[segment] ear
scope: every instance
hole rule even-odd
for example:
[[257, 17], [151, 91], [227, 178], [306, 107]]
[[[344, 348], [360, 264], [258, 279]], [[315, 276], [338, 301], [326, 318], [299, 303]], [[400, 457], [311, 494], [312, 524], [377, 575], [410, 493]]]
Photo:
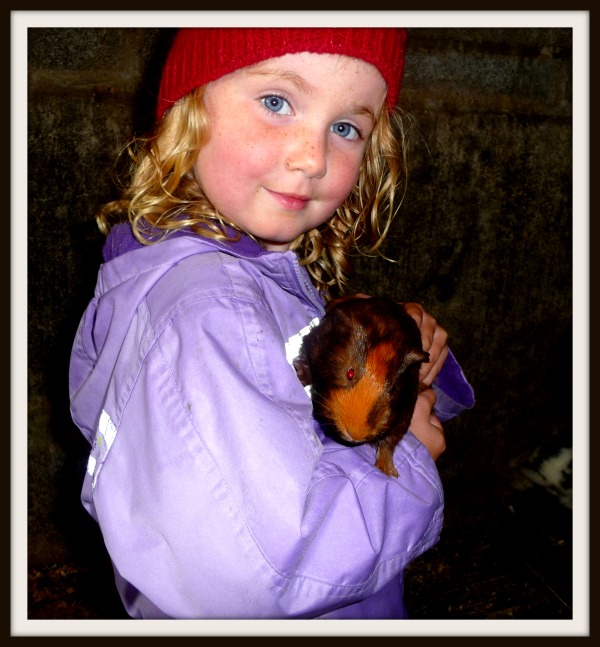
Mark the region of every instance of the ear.
[[335, 298], [328, 302], [325, 307], [326, 311], [333, 309], [337, 305], [344, 302], [359, 299], [363, 299], [370, 298], [372, 296], [361, 293], [356, 293], [358, 294], [346, 295]]
[[401, 372], [405, 370], [410, 366], [416, 363], [425, 363], [429, 362], [430, 357], [428, 352], [420, 350], [415, 349], [408, 352], [405, 357], [400, 368]]
[[310, 368], [308, 363], [306, 359], [302, 354], [293, 360], [293, 366], [299, 379], [303, 386], [307, 386], [311, 384], [312, 380]]
[[346, 295], [341, 297], [335, 298], [329, 301], [325, 306], [326, 313], [335, 308], [339, 304], [344, 302], [356, 298], [352, 295]]

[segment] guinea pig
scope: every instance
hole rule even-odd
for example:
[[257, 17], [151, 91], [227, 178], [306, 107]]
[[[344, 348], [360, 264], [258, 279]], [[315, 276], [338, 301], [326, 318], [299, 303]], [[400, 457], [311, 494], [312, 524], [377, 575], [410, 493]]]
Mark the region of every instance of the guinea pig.
[[375, 466], [387, 475], [397, 477], [398, 473], [393, 463], [393, 451], [408, 429], [420, 388], [419, 371], [421, 363], [429, 361], [429, 354], [423, 350], [420, 331], [414, 319], [404, 310], [403, 306], [383, 297], [344, 297], [332, 301], [327, 307], [325, 316], [303, 339], [299, 355], [293, 362], [299, 379], [304, 386], [310, 385], [315, 418], [320, 422], [325, 433], [344, 444], [352, 445], [370, 443], [377, 447]]

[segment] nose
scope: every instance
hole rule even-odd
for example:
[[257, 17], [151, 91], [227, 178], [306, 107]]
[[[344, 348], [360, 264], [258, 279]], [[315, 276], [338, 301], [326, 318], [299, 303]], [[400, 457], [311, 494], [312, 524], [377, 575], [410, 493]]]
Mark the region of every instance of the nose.
[[304, 129], [294, 134], [293, 142], [288, 149], [285, 164], [287, 170], [294, 171], [299, 171], [308, 177], [313, 178], [321, 178], [327, 173], [327, 137], [321, 133], [317, 132], [312, 132]]

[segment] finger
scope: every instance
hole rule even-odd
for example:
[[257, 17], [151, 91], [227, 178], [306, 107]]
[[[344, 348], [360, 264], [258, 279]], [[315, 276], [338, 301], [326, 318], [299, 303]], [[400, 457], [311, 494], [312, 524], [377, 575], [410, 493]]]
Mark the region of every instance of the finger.
[[410, 316], [414, 318], [419, 328], [421, 328], [422, 323], [424, 315], [426, 314], [424, 308], [420, 304], [413, 302], [405, 302], [400, 304]]
[[447, 343], [448, 335], [447, 331], [441, 326], [437, 322], [434, 317], [425, 313], [421, 328], [421, 332], [423, 345], [423, 349], [430, 353], [435, 360], [444, 347]]
[[427, 343], [423, 342], [423, 350], [426, 350], [430, 356], [430, 367], [435, 365], [440, 355], [447, 347], [448, 334], [446, 330], [437, 324], [433, 333], [430, 344], [426, 349], [425, 344]]
[[435, 461], [446, 450], [446, 443], [442, 425], [437, 417], [432, 411], [434, 405], [436, 400], [436, 396], [432, 389], [426, 389], [419, 394], [410, 427], [412, 432], [428, 450]]
[[420, 415], [425, 418], [431, 415], [437, 398], [435, 391], [431, 388], [426, 388], [419, 392], [415, 406], [415, 415]]
[[432, 416], [430, 428], [431, 432], [427, 440], [426, 446], [435, 461], [446, 451], [446, 441], [442, 426], [436, 416]]
[[440, 431], [442, 435], [444, 435], [442, 423], [436, 415], [432, 413], [430, 417], [430, 424], [435, 427]]
[[444, 328], [438, 325], [436, 320], [432, 315], [428, 314], [420, 304], [413, 302], [407, 302], [402, 304], [406, 311], [417, 323], [420, 329], [423, 350], [427, 351], [430, 356], [429, 361], [422, 364], [419, 373], [420, 380], [427, 386], [430, 386], [440, 370], [448, 354], [448, 349], [447, 345], [448, 333]]
[[436, 328], [436, 322], [435, 318], [428, 314], [421, 305], [413, 302], [408, 302], [402, 304], [406, 312], [416, 321], [421, 333], [423, 350], [428, 351], [433, 342]]
[[429, 361], [421, 364], [419, 375], [422, 382], [423, 382], [429, 387], [441, 369], [449, 353], [449, 349], [447, 343], [447, 335], [446, 331], [440, 328], [438, 333], [434, 334], [434, 340], [428, 352], [430, 356]]
[[431, 385], [442, 368], [449, 352], [448, 347], [445, 347], [440, 354], [434, 363], [422, 363], [419, 374], [419, 378], [422, 384], [426, 386], [431, 386]]

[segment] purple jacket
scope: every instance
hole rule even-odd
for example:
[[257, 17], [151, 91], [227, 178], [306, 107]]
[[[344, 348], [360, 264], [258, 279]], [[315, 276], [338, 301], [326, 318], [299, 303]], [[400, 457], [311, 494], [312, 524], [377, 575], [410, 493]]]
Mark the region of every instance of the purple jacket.
[[[137, 244], [127, 224], [114, 229], [107, 241], [94, 297], [83, 315], [73, 347], [70, 370], [71, 416], [92, 447], [82, 492], [83, 505], [98, 522], [114, 566], [117, 585], [127, 612], [134, 618], [406, 618], [403, 596], [403, 571], [407, 564], [438, 541], [443, 521], [443, 493], [436, 467], [426, 448], [409, 432], [397, 448], [394, 459], [401, 477], [389, 479], [375, 468], [371, 446], [348, 448], [326, 438], [311, 417], [311, 402], [290, 364], [294, 337], [323, 311], [321, 300], [293, 252], [268, 253], [247, 237], [232, 245], [185, 234], [148, 247]], [[438, 415], [444, 420], [473, 405], [473, 393], [452, 355], [438, 377]]]

